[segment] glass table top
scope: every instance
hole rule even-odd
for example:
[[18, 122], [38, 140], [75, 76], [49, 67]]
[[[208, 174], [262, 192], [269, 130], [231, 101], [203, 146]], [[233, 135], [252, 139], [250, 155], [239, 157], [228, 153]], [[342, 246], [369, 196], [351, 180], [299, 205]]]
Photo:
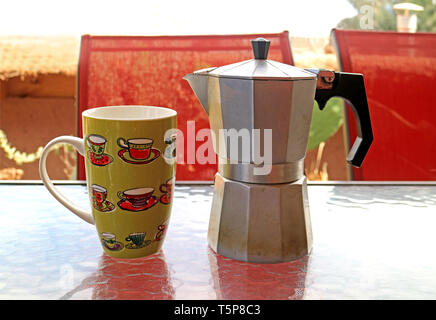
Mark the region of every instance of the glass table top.
[[[308, 185], [313, 237], [313, 248], [310, 255], [295, 261], [276, 264], [256, 264], [236, 261], [214, 253], [207, 245], [207, 234], [213, 187], [201, 185], [176, 186], [172, 214], [166, 238], [161, 252], [145, 258], [126, 260], [112, 258], [103, 253], [95, 228], [76, 217], [54, 199], [42, 185], [0, 184], [0, 299], [262, 299], [436, 299], [436, 185], [411, 186], [403, 185]], [[89, 208], [87, 189], [84, 185], [59, 185], [60, 190], [76, 203], [84, 208]]]

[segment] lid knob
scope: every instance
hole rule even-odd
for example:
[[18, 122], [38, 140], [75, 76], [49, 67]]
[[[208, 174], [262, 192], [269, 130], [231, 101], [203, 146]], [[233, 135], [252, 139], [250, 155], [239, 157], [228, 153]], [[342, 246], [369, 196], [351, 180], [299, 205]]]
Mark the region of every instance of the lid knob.
[[270, 41], [266, 39], [262, 38], [258, 38], [251, 40], [251, 42], [255, 59], [267, 59], [268, 52], [270, 44]]

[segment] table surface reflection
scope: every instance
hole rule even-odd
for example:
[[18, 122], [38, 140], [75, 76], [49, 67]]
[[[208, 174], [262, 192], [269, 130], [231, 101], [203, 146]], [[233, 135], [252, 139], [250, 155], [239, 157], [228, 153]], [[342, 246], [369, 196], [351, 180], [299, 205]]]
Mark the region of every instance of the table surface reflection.
[[[0, 184], [0, 295], [0, 299], [436, 299], [436, 185], [309, 185], [309, 197], [314, 239], [311, 255], [292, 262], [266, 265], [240, 262], [216, 254], [207, 246], [207, 230], [213, 187], [201, 185], [177, 186], [171, 220], [163, 249], [157, 254], [141, 259], [124, 260], [112, 258], [103, 253], [94, 227], [77, 218], [55, 200], [42, 185], [28, 185]], [[87, 190], [84, 185], [59, 185], [60, 190], [83, 208], [89, 208]]]

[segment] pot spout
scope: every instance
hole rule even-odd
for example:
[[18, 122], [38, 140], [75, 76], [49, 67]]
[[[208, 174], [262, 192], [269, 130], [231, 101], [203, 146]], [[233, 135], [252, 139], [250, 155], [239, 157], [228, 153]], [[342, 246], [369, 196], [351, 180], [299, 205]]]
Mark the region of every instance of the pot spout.
[[187, 80], [192, 89], [206, 112], [209, 114], [208, 107], [208, 72], [216, 68], [208, 68], [202, 70], [196, 71], [183, 77], [184, 80]]

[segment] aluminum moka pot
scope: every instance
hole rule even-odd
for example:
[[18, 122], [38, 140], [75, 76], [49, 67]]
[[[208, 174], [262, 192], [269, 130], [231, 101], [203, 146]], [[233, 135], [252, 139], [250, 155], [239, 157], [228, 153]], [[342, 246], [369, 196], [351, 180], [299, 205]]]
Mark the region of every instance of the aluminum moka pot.
[[[373, 140], [371, 124], [364, 83], [362, 75], [317, 69], [303, 69], [267, 59], [270, 41], [262, 38], [251, 40], [253, 49], [254, 59], [219, 67], [199, 70], [185, 76], [201, 104], [209, 116], [210, 126], [214, 135], [214, 148], [218, 156], [218, 173], [215, 179], [215, 191], [209, 230], [209, 243], [217, 252], [239, 260], [262, 262], [274, 262], [290, 260], [308, 252], [311, 246], [311, 232], [307, 205], [299, 203], [283, 205], [280, 199], [297, 195], [300, 202], [305, 202], [307, 196], [304, 172], [304, 162], [309, 134], [314, 98], [322, 111], [329, 99], [335, 96], [342, 97], [350, 104], [355, 116], [358, 135], [347, 157], [347, 162], [358, 167], [362, 164]], [[280, 233], [276, 244], [250, 248], [250, 223], [266, 214], [258, 212], [262, 204], [255, 202], [262, 197], [266, 185], [278, 191], [277, 200], [270, 200], [273, 196], [267, 196], [271, 204], [269, 208], [279, 208], [276, 214], [268, 213], [268, 220], [257, 220], [259, 226], [266, 225], [272, 221], [285, 221], [285, 215], [296, 215], [303, 216], [301, 225], [283, 226], [270, 234]], [[235, 159], [231, 157], [232, 152], [231, 138], [222, 138], [223, 130], [237, 132], [245, 130], [252, 134], [258, 129], [261, 143], [251, 143], [248, 148], [238, 146]], [[266, 131], [269, 131], [271, 143], [270, 171], [266, 174], [255, 174], [260, 165], [254, 157], [265, 152], [265, 146], [267, 139]], [[304, 239], [293, 239], [295, 243], [303, 243], [302, 248], [280, 253], [280, 241], [287, 237], [282, 230], [306, 235]], [[237, 237], [235, 227], [235, 215], [245, 215], [242, 224], [236, 227], [238, 233], [244, 233], [242, 241], [246, 246], [235, 249], [232, 244]], [[301, 188], [289, 187], [294, 182], [301, 183]], [[239, 209], [227, 201], [239, 202]], [[259, 244], [271, 241], [266, 239], [258, 239]], [[228, 245], [219, 239], [229, 238]], [[234, 217], [225, 222], [223, 216]], [[219, 252], [220, 243], [224, 249]]]

